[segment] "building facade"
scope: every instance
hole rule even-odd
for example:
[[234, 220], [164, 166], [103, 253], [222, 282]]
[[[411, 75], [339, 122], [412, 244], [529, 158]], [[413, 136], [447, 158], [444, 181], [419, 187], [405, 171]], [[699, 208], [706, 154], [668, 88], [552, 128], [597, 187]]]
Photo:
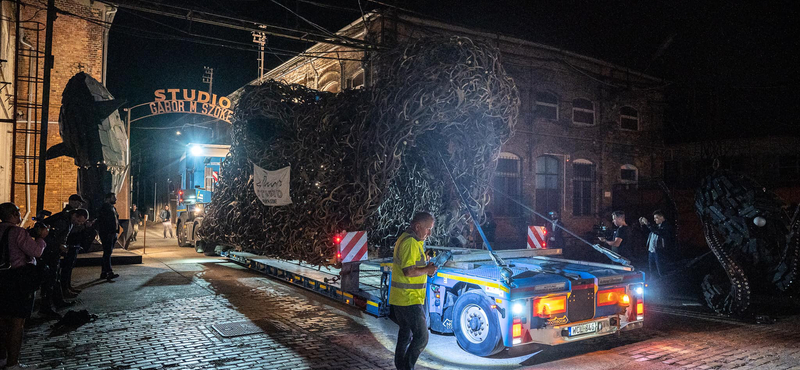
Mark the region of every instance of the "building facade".
[[[0, 114], [0, 202], [13, 201], [19, 206], [28, 219], [36, 209], [37, 180], [39, 139], [41, 128], [46, 15], [46, 2], [23, 0], [19, 2], [3, 0], [1, 4], [2, 18], [0, 25], [0, 91], [2, 103]], [[47, 144], [48, 148], [61, 142], [58, 121], [62, 93], [69, 79], [79, 72], [85, 72], [105, 84], [108, 31], [117, 8], [89, 0], [56, 0], [57, 17], [54, 23], [52, 48], [53, 66], [51, 73]], [[76, 192], [77, 180], [77, 169], [72, 158], [60, 157], [47, 162], [44, 210], [60, 211], [70, 195]]]
[[[659, 79], [599, 60], [528, 41], [398, 14], [385, 15], [373, 13], [352, 23], [339, 31], [340, 35], [388, 46], [407, 39], [431, 35], [457, 35], [491, 41], [502, 52], [502, 63], [520, 90], [521, 108], [515, 134], [505, 146], [499, 160], [494, 186], [512, 197], [493, 194], [488, 208], [498, 222], [498, 242], [523, 246], [528, 225], [543, 223], [524, 208], [528, 207], [542, 214], [558, 211], [567, 227], [579, 233], [589, 232], [599, 222], [609, 223], [615, 184], [625, 184], [635, 187], [637, 183], [662, 178], [665, 145], [662, 134], [664, 109], [663, 82]], [[251, 84], [270, 79], [330, 92], [370, 85], [369, 53], [342, 46], [318, 44], [270, 71]], [[519, 206], [514, 200], [522, 202], [526, 207]]]

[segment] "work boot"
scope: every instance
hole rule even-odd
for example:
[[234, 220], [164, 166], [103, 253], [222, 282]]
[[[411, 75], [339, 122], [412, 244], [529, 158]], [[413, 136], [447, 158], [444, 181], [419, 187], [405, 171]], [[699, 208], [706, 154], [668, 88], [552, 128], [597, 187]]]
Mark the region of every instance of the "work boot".
[[65, 290], [61, 292], [64, 298], [70, 298], [68, 299], [75, 298], [78, 296], [78, 295], [79, 294], [68, 289]]
[[111, 272], [109, 272], [105, 274], [105, 277], [101, 277], [109, 281], [111, 281], [116, 278], [120, 276], [121, 275]]
[[54, 304], [55, 306], [58, 310], [74, 306], [76, 302], [72, 301], [60, 301], [62, 302], [57, 302]]

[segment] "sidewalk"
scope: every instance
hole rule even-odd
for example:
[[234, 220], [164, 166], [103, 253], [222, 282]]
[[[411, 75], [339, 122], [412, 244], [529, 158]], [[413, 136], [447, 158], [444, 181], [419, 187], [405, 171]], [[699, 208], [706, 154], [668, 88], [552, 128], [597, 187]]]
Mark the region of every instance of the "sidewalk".
[[[129, 250], [143, 256], [143, 264], [116, 266], [113, 270], [121, 276], [112, 283], [100, 279], [100, 266], [75, 268], [73, 280], [76, 287], [83, 290], [72, 310], [85, 309], [98, 316], [95, 321], [72, 330], [54, 330], [50, 327], [56, 322], [32, 318], [25, 333], [21, 362], [49, 369], [298, 369], [306, 368], [349, 369], [357, 368], [368, 369], [393, 368], [392, 351], [376, 337], [361, 317], [362, 312], [339, 305], [332, 306], [322, 298], [259, 275], [219, 257], [207, 257], [189, 248], [179, 248], [175, 239], [165, 239], [148, 228], [146, 254], [142, 248], [143, 234]], [[240, 322], [261, 333], [228, 338], [219, 334], [211, 325]]]

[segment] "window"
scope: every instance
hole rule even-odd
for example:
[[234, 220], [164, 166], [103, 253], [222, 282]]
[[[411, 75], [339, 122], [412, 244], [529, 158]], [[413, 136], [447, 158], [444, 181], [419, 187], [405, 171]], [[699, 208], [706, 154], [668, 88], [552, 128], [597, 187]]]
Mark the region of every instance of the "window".
[[621, 182], [627, 184], [636, 183], [638, 180], [638, 169], [634, 166], [629, 164], [621, 165], [620, 172], [620, 178]]
[[594, 105], [592, 101], [585, 99], [579, 98], [573, 100], [573, 123], [583, 125], [594, 125]]
[[536, 190], [535, 197], [536, 211], [541, 214], [546, 214], [551, 211], [561, 212], [560, 204], [561, 196], [559, 183], [560, 173], [560, 160], [556, 157], [548, 155], [537, 157], [535, 178], [536, 184]]
[[593, 198], [595, 179], [595, 165], [591, 162], [584, 159], [578, 159], [573, 162], [573, 215], [578, 216], [591, 215], [593, 212]]
[[537, 117], [543, 118], [549, 120], [558, 121], [558, 98], [556, 95], [549, 92], [537, 92], [535, 96], [536, 112]]
[[639, 131], [639, 124], [638, 111], [635, 109], [627, 106], [621, 108], [620, 113], [620, 125], [621, 129]]
[[491, 210], [495, 216], [517, 217], [521, 214], [519, 206], [511, 199], [517, 200], [521, 199], [521, 161], [519, 157], [510, 153], [501, 153], [498, 163], [493, 182], [495, 188], [509, 196], [505, 196], [496, 192], [492, 200]]

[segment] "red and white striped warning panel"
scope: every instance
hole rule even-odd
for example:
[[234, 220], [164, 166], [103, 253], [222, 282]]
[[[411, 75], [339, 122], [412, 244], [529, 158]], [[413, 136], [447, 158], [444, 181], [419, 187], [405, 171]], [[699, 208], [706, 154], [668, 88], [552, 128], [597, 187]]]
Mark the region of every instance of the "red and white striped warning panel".
[[359, 231], [355, 232], [347, 232], [339, 244], [339, 250], [341, 261], [342, 263], [367, 260], [368, 255], [367, 250], [367, 233], [364, 231]]
[[546, 249], [546, 240], [545, 236], [547, 233], [545, 226], [529, 226], [528, 230], [527, 241], [527, 249]]

